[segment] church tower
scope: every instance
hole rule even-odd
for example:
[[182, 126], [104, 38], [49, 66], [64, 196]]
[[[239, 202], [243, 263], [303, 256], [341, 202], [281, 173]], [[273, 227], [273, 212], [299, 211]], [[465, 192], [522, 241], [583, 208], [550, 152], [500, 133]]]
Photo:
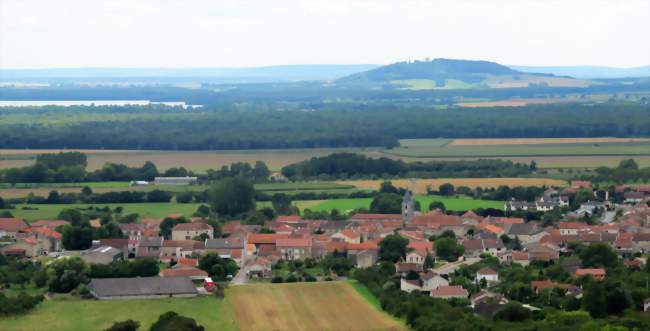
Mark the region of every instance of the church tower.
[[415, 189], [415, 179], [410, 179], [410, 187], [406, 189], [403, 199], [402, 204], [402, 211], [403, 227], [406, 227], [410, 225], [413, 219], [415, 212], [415, 203], [413, 193]]

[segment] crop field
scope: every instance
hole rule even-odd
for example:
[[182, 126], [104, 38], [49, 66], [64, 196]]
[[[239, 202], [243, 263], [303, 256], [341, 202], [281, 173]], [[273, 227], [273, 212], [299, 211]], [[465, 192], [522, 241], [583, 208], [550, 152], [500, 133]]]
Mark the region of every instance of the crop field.
[[329, 211], [333, 209], [336, 209], [342, 212], [348, 212], [355, 209], [364, 208], [369, 208], [372, 201], [372, 198], [351, 198], [347, 199], [334, 199], [324, 200], [320, 202], [309, 207], [313, 211]]
[[[460, 186], [466, 186], [472, 188], [478, 187], [489, 188], [504, 185], [512, 187], [521, 186], [567, 186], [566, 181], [554, 179], [542, 178], [441, 178], [437, 179], [419, 179], [416, 181], [415, 194], [425, 194], [428, 185], [435, 190], [441, 185], [445, 183], [450, 183], [457, 187]], [[339, 183], [353, 185], [359, 188], [378, 190], [381, 184], [385, 180], [350, 180], [346, 181], [339, 181]], [[396, 180], [391, 180], [392, 184], [397, 187], [408, 188], [410, 185], [410, 181], [405, 179], [400, 179]]]
[[213, 297], [183, 299], [179, 298], [171, 299], [95, 301], [73, 298], [46, 300], [33, 310], [26, 314], [15, 317], [6, 317], [0, 318], [0, 330], [7, 331], [46, 331], [55, 330], [76, 331], [103, 330], [109, 328], [114, 322], [129, 319], [138, 320], [141, 324], [140, 330], [147, 330], [158, 318], [162, 314], [168, 311], [174, 311], [182, 315], [193, 318], [207, 330], [214, 330], [233, 331], [238, 330], [232, 309], [226, 300], [219, 300]]
[[230, 303], [239, 327], [240, 331], [285, 330], [305, 331], [318, 330], [379, 331], [408, 330], [403, 324], [390, 316], [382, 312], [372, 305], [354, 288], [346, 282], [315, 282], [317, 283], [262, 284], [235, 286], [228, 289], [226, 295], [226, 300]]
[[137, 213], [143, 218], [163, 218], [171, 214], [181, 214], [189, 218], [194, 213], [201, 204], [197, 203], [180, 204], [178, 203], [119, 203], [117, 204], [24, 204], [17, 204], [15, 209], [8, 210], [16, 217], [25, 219], [29, 221], [48, 219], [55, 219], [61, 210], [69, 208], [88, 209], [88, 207], [102, 208], [107, 206], [112, 209], [119, 206], [123, 207], [123, 214]]
[[478, 200], [467, 197], [460, 196], [456, 197], [430, 196], [416, 196], [415, 198], [420, 204], [423, 213], [429, 211], [429, 205], [435, 201], [444, 203], [446, 209], [452, 211], [461, 211], [474, 210], [480, 208], [490, 208], [503, 210], [504, 206], [504, 201], [486, 200]]
[[[147, 161], [152, 161], [157, 167], [159, 171], [174, 167], [184, 167], [189, 170], [198, 171], [204, 171], [211, 168], [217, 169], [235, 162], [247, 162], [253, 164], [257, 161], [264, 161], [270, 169], [274, 171], [280, 170], [283, 166], [308, 159], [314, 157], [327, 155], [335, 152], [352, 151], [362, 152], [375, 149], [349, 149], [345, 148], [337, 149], [297, 149], [275, 150], [248, 150], [226, 151], [147, 151], [125, 150], [67, 150], [85, 152], [88, 156], [88, 170], [95, 170], [100, 168], [107, 162], [125, 164], [129, 166], [141, 166]], [[35, 156], [44, 153], [57, 153], [63, 150], [0, 150], [0, 169], [30, 165], [34, 163]]]
[[650, 156], [650, 141], [642, 142], [608, 143], [580, 143], [521, 145], [497, 145], [475, 146], [453, 146], [452, 144], [440, 146], [435, 143], [428, 146], [424, 145], [412, 146], [406, 145], [390, 150], [383, 151], [385, 154], [397, 156], [412, 157], [427, 157], [431, 158], [448, 157], [506, 157], [529, 156], [644, 156]]
[[650, 142], [650, 138], [618, 138], [604, 137], [602, 138], [510, 138], [488, 139], [455, 139], [449, 144], [446, 146], [483, 146], [506, 145], [533, 145], [556, 144], [574, 144], [579, 143], [583, 144], [606, 143], [623, 143], [646, 142]]

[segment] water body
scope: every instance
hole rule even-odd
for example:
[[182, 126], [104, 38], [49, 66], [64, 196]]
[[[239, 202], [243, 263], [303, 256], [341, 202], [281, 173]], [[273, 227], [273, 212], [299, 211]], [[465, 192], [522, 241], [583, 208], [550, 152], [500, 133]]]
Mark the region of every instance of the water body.
[[160, 104], [170, 106], [180, 106], [184, 108], [190, 108], [203, 107], [200, 105], [189, 105], [184, 102], [153, 102], [149, 100], [18, 100], [14, 101], [10, 100], [0, 100], [0, 107], [31, 107], [54, 106], [77, 106], [81, 105], [86, 106], [94, 105], [97, 106], [115, 106], [138, 105]]

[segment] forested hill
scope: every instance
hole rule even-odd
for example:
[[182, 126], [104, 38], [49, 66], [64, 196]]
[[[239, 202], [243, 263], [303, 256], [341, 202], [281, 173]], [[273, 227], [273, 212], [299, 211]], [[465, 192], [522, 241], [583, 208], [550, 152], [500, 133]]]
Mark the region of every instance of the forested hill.
[[344, 77], [338, 80], [339, 83], [368, 81], [371, 82], [389, 82], [395, 80], [418, 79], [429, 79], [433, 80], [452, 79], [456, 79], [464, 81], [475, 81], [482, 78], [486, 75], [514, 75], [523, 74], [522, 72], [514, 70], [494, 62], [445, 59], [436, 59], [429, 61], [400, 62], [384, 66], [378, 68]]
[[558, 77], [551, 74], [534, 73], [518, 71], [497, 63], [486, 61], [478, 61], [447, 59], [435, 59], [430, 61], [400, 62], [344, 77], [336, 81], [339, 84], [362, 84], [398, 85], [408, 89], [456, 89], [479, 88], [499, 88], [528, 87], [532, 85], [558, 86], [571, 87], [576, 86], [585, 87], [589, 85], [586, 81], [577, 80], [570, 77]]

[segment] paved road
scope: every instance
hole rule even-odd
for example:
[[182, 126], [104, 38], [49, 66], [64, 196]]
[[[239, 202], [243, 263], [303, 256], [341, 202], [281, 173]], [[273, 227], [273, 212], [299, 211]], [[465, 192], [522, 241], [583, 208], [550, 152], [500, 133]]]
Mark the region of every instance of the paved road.
[[463, 261], [458, 261], [450, 263], [445, 264], [437, 268], [433, 269], [433, 273], [434, 272], [438, 274], [448, 274], [452, 273], [458, 268], [463, 265], [471, 265], [480, 261], [480, 258], [474, 257], [476, 258], [467, 258]]
[[243, 285], [247, 283], [249, 279], [247, 275], [249, 270], [250, 270], [252, 263], [251, 261], [250, 261], [240, 268], [238, 272], [233, 278], [230, 283], [232, 285]]

